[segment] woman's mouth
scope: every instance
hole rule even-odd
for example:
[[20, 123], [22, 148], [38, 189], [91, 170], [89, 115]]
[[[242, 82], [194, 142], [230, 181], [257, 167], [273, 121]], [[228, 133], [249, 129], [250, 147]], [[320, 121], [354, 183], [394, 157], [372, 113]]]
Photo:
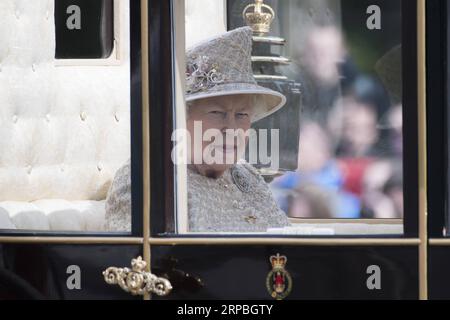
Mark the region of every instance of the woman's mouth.
[[232, 153], [236, 153], [237, 149], [237, 146], [233, 145], [225, 145], [221, 148], [220, 147], [218, 148], [223, 150], [222, 151], [222, 152], [228, 154]]
[[215, 145], [213, 148], [218, 151], [225, 154], [236, 153], [237, 151], [237, 146], [235, 145]]

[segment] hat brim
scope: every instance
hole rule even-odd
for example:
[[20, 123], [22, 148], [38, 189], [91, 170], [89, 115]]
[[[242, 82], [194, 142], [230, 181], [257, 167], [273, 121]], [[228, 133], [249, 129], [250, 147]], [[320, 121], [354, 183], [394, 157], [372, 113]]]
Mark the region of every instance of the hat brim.
[[208, 90], [186, 95], [186, 101], [189, 102], [202, 99], [234, 95], [255, 95], [257, 98], [257, 103], [255, 114], [251, 122], [255, 122], [264, 118], [276, 112], [286, 104], [286, 97], [282, 94], [276, 91], [255, 84], [247, 83], [229, 83], [227, 84], [220, 84]]

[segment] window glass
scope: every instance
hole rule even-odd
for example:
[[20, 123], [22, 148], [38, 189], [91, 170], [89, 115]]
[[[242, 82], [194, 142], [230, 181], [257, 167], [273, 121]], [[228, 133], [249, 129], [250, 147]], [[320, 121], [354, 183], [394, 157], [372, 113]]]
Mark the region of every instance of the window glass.
[[[179, 232], [222, 233], [260, 233], [325, 235], [340, 234], [397, 234], [403, 232], [402, 105], [402, 4], [400, 0], [378, 1], [354, 0], [213, 1], [187, 0], [183, 6], [185, 20], [175, 20], [176, 65], [186, 65], [186, 69], [177, 68], [176, 125], [173, 158], [177, 165], [177, 217]], [[373, 219], [373, 223], [354, 219]]]
[[[55, 3], [62, 5], [66, 1], [2, 1], [0, 5], [0, 216], [0, 230], [57, 232], [64, 231], [88, 232], [131, 231], [130, 116], [131, 104], [130, 61], [130, 32], [129, 1], [120, 1], [117, 13], [120, 18], [120, 59], [109, 65], [59, 65], [55, 59], [59, 30], [55, 28], [55, 17], [62, 13], [67, 18], [67, 13], [60, 11]], [[93, 2], [94, 11], [81, 5], [81, 30], [93, 19], [108, 18], [107, 23], [112, 25], [112, 15], [103, 16]], [[108, 1], [95, 1], [95, 4], [107, 5]], [[93, 29], [89, 29], [92, 36], [100, 36]], [[91, 44], [87, 43], [86, 49], [92, 49]]]
[[55, 22], [56, 50], [55, 57], [58, 59], [103, 59], [109, 57], [112, 52], [114, 43], [114, 5], [113, 0], [57, 0], [55, 3]]

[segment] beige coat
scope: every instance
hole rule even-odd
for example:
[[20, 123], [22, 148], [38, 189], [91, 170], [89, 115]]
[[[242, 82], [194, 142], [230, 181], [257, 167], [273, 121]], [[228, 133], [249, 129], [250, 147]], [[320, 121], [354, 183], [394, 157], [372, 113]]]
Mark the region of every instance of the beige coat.
[[[242, 162], [229, 169], [219, 179], [214, 179], [203, 176], [191, 170], [188, 170], [188, 198], [189, 220], [189, 232], [264, 232], [269, 228], [284, 227], [289, 225], [286, 214], [279, 209], [272, 196], [270, 189], [263, 179], [251, 165]], [[117, 172], [109, 191], [106, 203], [106, 231], [129, 231], [131, 227], [131, 192], [130, 161]]]

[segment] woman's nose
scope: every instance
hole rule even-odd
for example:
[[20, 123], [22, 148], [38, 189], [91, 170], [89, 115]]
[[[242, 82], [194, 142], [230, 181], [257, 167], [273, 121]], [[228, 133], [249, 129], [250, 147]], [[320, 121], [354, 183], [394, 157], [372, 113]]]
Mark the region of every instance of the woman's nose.
[[238, 129], [236, 118], [234, 114], [235, 113], [227, 113], [225, 118], [224, 121], [224, 129]]

